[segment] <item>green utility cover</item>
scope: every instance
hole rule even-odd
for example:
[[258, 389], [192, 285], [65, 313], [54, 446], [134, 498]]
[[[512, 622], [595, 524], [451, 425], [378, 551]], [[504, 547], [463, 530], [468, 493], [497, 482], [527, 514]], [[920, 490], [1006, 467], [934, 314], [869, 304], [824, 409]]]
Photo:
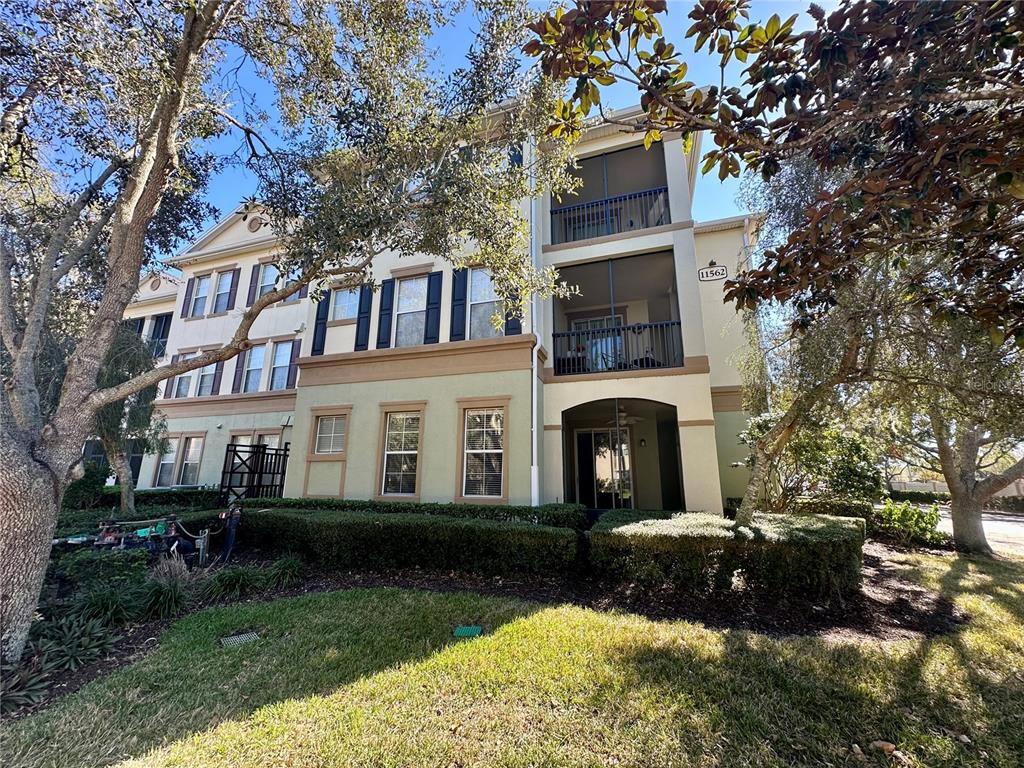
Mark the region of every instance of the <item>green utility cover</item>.
[[480, 636], [483, 632], [483, 628], [480, 626], [457, 626], [454, 631], [454, 636], [458, 638], [475, 637]]

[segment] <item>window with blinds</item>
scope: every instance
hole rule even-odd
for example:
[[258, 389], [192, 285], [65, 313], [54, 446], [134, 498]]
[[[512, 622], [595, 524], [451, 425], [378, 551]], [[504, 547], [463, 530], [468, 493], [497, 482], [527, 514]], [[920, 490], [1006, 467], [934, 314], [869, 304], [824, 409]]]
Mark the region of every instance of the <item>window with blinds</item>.
[[343, 416], [320, 416], [317, 421], [317, 427], [315, 445], [315, 454], [331, 454], [340, 453], [345, 450], [345, 440], [347, 424], [347, 418]]
[[416, 494], [416, 479], [418, 459], [420, 422], [420, 412], [387, 413], [383, 465], [382, 495], [393, 494]]
[[199, 467], [203, 444], [203, 437], [188, 437], [184, 439], [179, 479], [179, 485], [194, 485], [198, 484]]
[[466, 409], [465, 420], [463, 496], [501, 497], [503, 492], [503, 451], [504, 409], [500, 408]]

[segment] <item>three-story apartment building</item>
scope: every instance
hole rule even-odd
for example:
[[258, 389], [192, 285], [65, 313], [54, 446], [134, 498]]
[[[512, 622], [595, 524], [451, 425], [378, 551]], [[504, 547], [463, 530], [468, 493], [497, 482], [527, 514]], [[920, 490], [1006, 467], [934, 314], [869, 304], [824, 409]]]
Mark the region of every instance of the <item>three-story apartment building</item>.
[[[605, 125], [589, 131], [579, 147], [582, 188], [574, 198], [523, 201], [523, 214], [530, 220], [532, 257], [538, 265], [554, 265], [579, 294], [532, 303], [524, 318], [509, 318], [500, 330], [491, 323], [497, 303], [485, 268], [454, 269], [447, 261], [383, 255], [374, 262], [373, 283], [356, 290], [333, 288], [315, 302], [303, 292], [262, 312], [249, 334], [254, 346], [233, 360], [176, 377], [163, 385], [159, 407], [167, 422], [168, 451], [143, 459], [138, 487], [219, 484], [231, 466], [225, 459], [228, 444], [290, 446], [283, 495], [525, 504], [567, 500], [598, 508], [721, 510], [724, 498], [741, 496], [747, 475], [735, 465], [745, 454], [736, 438], [744, 423], [735, 357], [745, 343], [739, 318], [722, 300], [722, 276], [744, 259], [751, 221], [742, 217], [695, 224], [691, 211], [697, 147], [686, 155], [681, 140], [670, 138], [646, 151], [639, 138]], [[168, 263], [183, 273], [172, 298], [151, 321], [171, 313], [165, 353], [175, 360], [229, 340], [245, 307], [281, 280], [273, 263], [275, 240], [256, 218], [229, 215]], [[154, 299], [145, 279], [127, 317], [153, 316]]]

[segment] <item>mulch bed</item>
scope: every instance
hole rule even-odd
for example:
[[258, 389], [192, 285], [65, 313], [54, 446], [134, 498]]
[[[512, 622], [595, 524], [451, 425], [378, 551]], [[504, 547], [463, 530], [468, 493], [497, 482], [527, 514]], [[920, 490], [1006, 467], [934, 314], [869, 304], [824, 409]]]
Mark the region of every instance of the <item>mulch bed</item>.
[[[838, 641], [887, 641], [939, 636], [956, 630], [969, 619], [948, 599], [907, 580], [891, 557], [896, 550], [873, 540], [864, 545], [863, 589], [842, 603], [825, 605], [796, 600], [759, 601], [736, 593], [707, 600], [681, 596], [670, 591], [653, 591], [627, 585], [613, 588], [580, 580], [529, 576], [517, 577], [490, 577], [464, 573], [409, 570], [387, 572], [357, 571], [316, 573], [295, 587], [265, 590], [243, 600], [196, 603], [191, 612], [231, 602], [258, 602], [313, 593], [355, 588], [391, 587], [439, 592], [467, 591], [490, 596], [511, 597], [547, 604], [572, 604], [596, 610], [629, 612], [655, 620], [684, 620], [702, 623], [712, 629], [748, 630], [775, 636], [810, 635]], [[64, 675], [42, 703], [4, 715], [5, 720], [18, 719], [46, 707], [97, 678], [135, 662], [158, 644], [159, 636], [171, 621], [152, 621], [119, 629], [114, 651], [109, 657]], [[263, 564], [269, 560], [252, 553], [234, 560], [239, 564]]]

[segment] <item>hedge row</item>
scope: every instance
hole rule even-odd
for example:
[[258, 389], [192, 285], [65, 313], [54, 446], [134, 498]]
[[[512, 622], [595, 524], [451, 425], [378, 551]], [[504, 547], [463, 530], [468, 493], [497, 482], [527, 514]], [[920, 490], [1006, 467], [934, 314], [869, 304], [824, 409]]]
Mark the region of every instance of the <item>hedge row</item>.
[[126, 516], [118, 509], [62, 510], [59, 516], [55, 536], [60, 537], [67, 537], [83, 534], [95, 534], [99, 523], [110, 520], [115, 521], [153, 519], [174, 515], [193, 532], [193, 527], [211, 524], [217, 517], [216, 511], [208, 509], [184, 509], [176, 505], [162, 505], [160, 506], [139, 506], [134, 515]]
[[1000, 510], [1010, 512], [1024, 512], [1024, 496], [1002, 496], [998, 497], [993, 497], [985, 504], [986, 508]]
[[517, 522], [579, 530], [584, 530], [591, 524], [584, 507], [577, 504], [547, 504], [536, 507], [528, 506], [457, 503], [422, 503], [402, 501], [350, 500], [327, 498], [270, 498], [266, 499], [245, 499], [244, 506], [247, 511], [263, 508], [279, 508], [347, 512], [369, 512], [381, 514], [417, 514], [509, 522]]
[[872, 502], [863, 499], [820, 497], [801, 497], [794, 501], [793, 509], [798, 514], [811, 514], [861, 518], [865, 520], [870, 520], [874, 508]]
[[239, 531], [239, 541], [265, 550], [296, 553], [325, 566], [348, 568], [382, 568], [423, 567], [441, 569], [455, 569], [492, 574], [523, 573], [565, 573], [574, 571], [579, 565], [578, 534], [566, 528], [525, 523], [448, 517], [440, 515], [394, 513], [385, 515], [363, 511], [338, 511], [258, 510], [244, 513]]
[[571, 531], [563, 527], [407, 513], [380, 514], [362, 511], [268, 510], [245, 512], [239, 532], [239, 542], [273, 552], [293, 552], [327, 567], [382, 569], [408, 567], [460, 570], [487, 573], [587, 574], [608, 582], [632, 582], [705, 594], [729, 590], [738, 571], [747, 590], [768, 595], [791, 594], [820, 599], [850, 591], [859, 585], [864, 520], [815, 516], [757, 515], [753, 526], [734, 529], [733, 522], [712, 515], [692, 513], [669, 519], [636, 519], [646, 513], [608, 512], [590, 532]]
[[754, 515], [753, 525], [737, 527], [730, 521], [710, 514], [691, 513], [664, 520], [646, 520], [618, 526], [597, 525], [591, 534], [590, 563], [592, 573], [605, 580], [635, 582], [654, 589], [666, 584], [678, 590], [706, 595], [730, 591], [738, 574], [746, 590], [767, 596], [785, 594], [824, 600], [859, 588], [865, 525], [862, 519], [809, 515]]
[[[942, 504], [949, 503], [951, 499], [950, 493], [944, 492], [901, 490], [894, 490], [889, 493], [890, 498], [895, 501], [909, 501], [913, 503], [926, 504], [938, 503]], [[990, 498], [985, 504], [985, 508], [1013, 512], [1024, 512], [1024, 496], [996, 496]]]

